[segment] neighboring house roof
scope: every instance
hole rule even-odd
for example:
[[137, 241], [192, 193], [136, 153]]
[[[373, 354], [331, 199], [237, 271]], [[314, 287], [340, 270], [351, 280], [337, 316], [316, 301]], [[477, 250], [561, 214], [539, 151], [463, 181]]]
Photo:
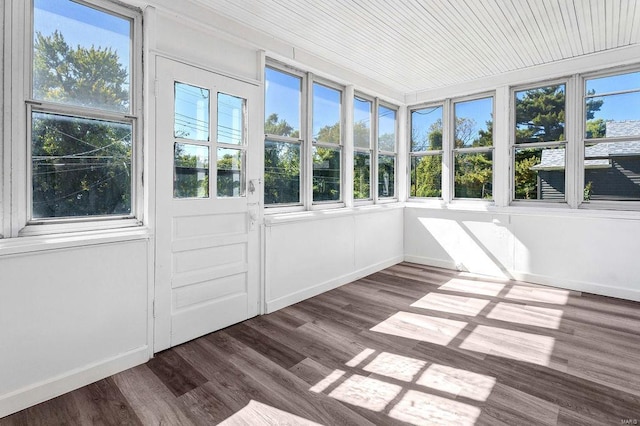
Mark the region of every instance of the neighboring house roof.
[[[589, 169], [600, 168], [607, 168], [611, 166], [610, 157], [619, 156], [640, 155], [640, 141], [626, 141], [622, 142], [607, 142], [585, 147], [585, 168]], [[542, 150], [541, 158], [541, 162], [530, 169], [534, 170], [563, 170], [565, 167], [565, 148], [550, 148]], [[606, 124], [606, 137], [628, 136], [636, 134], [640, 135], [640, 120], [628, 120], [624, 121], [608, 121]]]

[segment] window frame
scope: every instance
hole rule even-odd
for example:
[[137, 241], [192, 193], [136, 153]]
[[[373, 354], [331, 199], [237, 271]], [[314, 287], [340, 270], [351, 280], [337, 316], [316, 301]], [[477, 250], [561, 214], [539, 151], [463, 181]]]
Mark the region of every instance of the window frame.
[[354, 92], [353, 101], [356, 99], [363, 101], [369, 102], [371, 106], [369, 113], [370, 115], [369, 138], [369, 146], [366, 148], [356, 146], [355, 139], [355, 104], [354, 107], [354, 141], [353, 145], [354, 169], [352, 178], [355, 178], [355, 161], [356, 153], [367, 153], [369, 156], [369, 197], [367, 198], [355, 199], [355, 181], [354, 184], [354, 190], [352, 195], [353, 201], [355, 206], [373, 204], [375, 199], [374, 194], [374, 157], [375, 147], [377, 144], [377, 138], [376, 134], [378, 126], [377, 125], [377, 118], [373, 118], [376, 111], [376, 99], [360, 92]]
[[[7, 236], [14, 237], [66, 232], [109, 229], [139, 226], [144, 223], [144, 194], [143, 181], [142, 134], [143, 130], [142, 101], [143, 80], [142, 71], [142, 14], [140, 10], [107, 0], [77, 0], [80, 5], [130, 21], [129, 83], [130, 91], [130, 106], [128, 111], [122, 113], [100, 109], [50, 102], [33, 98], [33, 57], [34, 1], [25, 2], [14, 2], [12, 36], [14, 40], [22, 40], [19, 44], [13, 46], [11, 54], [13, 61], [10, 80], [13, 86], [23, 89], [14, 91], [12, 102], [12, 116], [14, 120], [11, 131], [12, 140], [21, 142], [13, 144], [11, 159], [13, 164], [24, 164], [24, 170], [13, 169], [11, 191], [11, 228]], [[131, 179], [131, 213], [123, 215], [33, 218], [32, 182], [31, 133], [32, 111], [124, 123], [132, 126]]]
[[[596, 145], [602, 143], [640, 141], [640, 135], [596, 138], [586, 138], [586, 99], [590, 97], [587, 93], [587, 80], [610, 77], [632, 73], [640, 72], [640, 65], [636, 64], [635, 65], [618, 67], [579, 74], [579, 94], [577, 98], [580, 105], [577, 109], [580, 113], [580, 118], [577, 123], [578, 133], [577, 141], [579, 145], [578, 163], [577, 172], [577, 187], [580, 189], [577, 200], [577, 207], [581, 209], [590, 210], [640, 211], [640, 200], [584, 200], [585, 180], [585, 154], [587, 145]], [[640, 93], [640, 88], [632, 90], [608, 92], [598, 96], [613, 95], [627, 93]]]
[[[309, 182], [307, 198], [308, 206], [309, 210], [345, 207], [345, 160], [346, 154], [344, 150], [346, 130], [345, 112], [348, 100], [346, 94], [345, 87], [326, 79], [308, 73], [308, 105], [307, 124], [308, 134], [307, 142], [309, 155], [307, 155], [309, 164], [307, 175]], [[340, 95], [340, 115], [339, 119], [340, 127], [340, 140], [338, 144], [329, 142], [317, 141], [313, 136], [313, 122], [314, 110], [313, 105], [314, 97], [313, 86], [317, 84], [338, 91]], [[340, 171], [339, 175], [340, 181], [339, 185], [340, 191], [340, 196], [338, 200], [323, 200], [317, 201], [313, 199], [313, 151], [316, 147], [337, 150], [340, 156]]]
[[[345, 207], [345, 178], [347, 174], [345, 170], [346, 158], [345, 150], [346, 120], [347, 97], [345, 87], [332, 81], [301, 70], [270, 58], [266, 58], [264, 70], [269, 68], [277, 72], [291, 75], [301, 79], [300, 100], [300, 138], [264, 134], [263, 142], [270, 141], [297, 144], [300, 148], [300, 201], [296, 203], [264, 204], [265, 215], [273, 214], [320, 210]], [[313, 87], [315, 83], [340, 92], [340, 143], [317, 142], [313, 139]], [[317, 201], [313, 201], [313, 151], [315, 147], [324, 147], [338, 150], [340, 154], [340, 200]]]
[[[449, 165], [450, 173], [449, 177], [450, 185], [450, 200], [453, 202], [458, 201], [493, 204], [495, 200], [493, 189], [495, 186], [495, 131], [492, 132], [492, 145], [489, 147], [473, 147], [455, 148], [455, 132], [456, 120], [455, 107], [457, 103], [471, 102], [486, 99], [491, 99], [492, 107], [492, 126], [495, 122], [495, 111], [496, 113], [495, 102], [496, 98], [495, 91], [491, 91], [458, 98], [452, 98], [450, 104], [451, 111], [449, 115], [450, 119], [449, 139], [450, 152]], [[455, 197], [455, 159], [456, 153], [491, 153], [492, 159], [492, 177], [491, 181], [492, 189], [492, 193], [491, 198], [483, 199], [484, 198]]]
[[[572, 173], [575, 173], [572, 158], [573, 148], [575, 144], [570, 141], [574, 139], [573, 130], [576, 124], [571, 121], [574, 116], [575, 107], [573, 103], [573, 79], [568, 77], [550, 80], [538, 81], [524, 85], [519, 85], [510, 87], [509, 118], [510, 127], [509, 134], [509, 205], [514, 206], [536, 205], [556, 208], [561, 207], [570, 207], [572, 198]], [[558, 141], [527, 143], [516, 143], [516, 93], [523, 91], [559, 85], [564, 85], [565, 97], [564, 108], [565, 112], [564, 131], [564, 141]], [[515, 183], [515, 154], [517, 149], [530, 148], [558, 148], [563, 146], [565, 154], [564, 198], [560, 200], [540, 199], [517, 199]]]
[[[407, 199], [411, 201], [433, 202], [435, 201], [441, 203], [445, 201], [447, 196], [445, 188], [447, 187], [445, 180], [444, 169], [444, 165], [447, 149], [447, 134], [450, 130], [448, 125], [446, 125], [450, 107], [449, 100], [442, 100], [440, 101], [432, 102], [413, 105], [407, 108], [407, 119], [408, 123], [407, 142], [407, 159], [408, 157], [407, 168], [408, 175], [407, 184]], [[412, 116], [413, 112], [421, 109], [438, 108], [442, 108], [442, 148], [438, 150], [412, 151], [412, 131], [413, 127]], [[439, 197], [420, 197], [412, 195], [411, 188], [412, 159], [441, 155], [441, 170], [440, 177], [441, 181]]]
[[278, 143], [287, 143], [299, 147], [300, 153], [299, 201], [292, 203], [276, 203], [270, 204], [264, 203], [265, 209], [265, 213], [275, 213], [307, 210], [304, 190], [306, 179], [304, 172], [307, 168], [305, 162], [307, 146], [306, 147], [308, 121], [306, 119], [308, 107], [307, 90], [308, 90], [307, 73], [301, 71], [294, 68], [275, 61], [267, 60], [264, 67], [265, 83], [266, 86], [266, 69], [269, 68], [277, 72], [287, 74], [300, 79], [300, 103], [299, 107], [300, 121], [299, 137], [295, 138], [291, 137], [264, 133], [264, 137], [263, 144], [268, 141], [272, 141]]
[[[375, 169], [372, 174], [373, 201], [376, 204], [397, 202], [399, 198], [398, 193], [398, 152], [399, 146], [398, 142], [399, 138], [399, 107], [376, 98], [374, 106], [375, 124], [375, 133], [373, 133], [373, 140], [375, 161], [373, 161]], [[394, 132], [395, 136], [393, 152], [389, 151], [381, 150], [379, 144], [379, 116], [381, 107], [394, 111], [395, 115], [394, 124]], [[380, 155], [393, 156], [394, 160], [394, 195], [390, 197], [381, 197], [379, 194], [379, 159]]]

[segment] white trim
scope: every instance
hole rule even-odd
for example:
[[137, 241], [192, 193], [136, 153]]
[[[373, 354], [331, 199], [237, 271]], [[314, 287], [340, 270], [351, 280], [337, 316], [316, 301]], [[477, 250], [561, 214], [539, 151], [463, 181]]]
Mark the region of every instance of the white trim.
[[350, 273], [325, 282], [278, 298], [270, 301], [265, 301], [266, 313], [270, 313], [299, 302], [323, 293], [354, 281], [399, 263], [403, 261], [404, 256], [397, 256], [390, 259]]
[[25, 387], [0, 397], [0, 418], [66, 393], [146, 362], [150, 359], [148, 346], [144, 345], [128, 352], [79, 368], [70, 371], [55, 377]]
[[404, 203], [396, 202], [387, 202], [389, 203], [369, 204], [350, 208], [330, 209], [311, 211], [304, 211], [292, 213], [284, 213], [265, 216], [264, 222], [266, 227], [276, 226], [294, 222], [302, 222], [314, 220], [321, 220], [354, 215], [384, 212], [390, 209], [400, 209], [404, 208]]

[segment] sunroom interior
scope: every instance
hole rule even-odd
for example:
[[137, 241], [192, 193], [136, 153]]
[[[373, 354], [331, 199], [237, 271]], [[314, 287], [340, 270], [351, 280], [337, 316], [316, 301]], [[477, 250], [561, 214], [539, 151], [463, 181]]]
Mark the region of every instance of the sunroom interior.
[[[305, 1], [281, 0], [5, 0], [0, 7], [2, 75], [0, 136], [0, 418], [147, 362], [161, 352], [254, 317], [265, 316], [389, 268], [425, 268], [506, 283], [527, 282], [574, 294], [585, 293], [618, 299], [630, 312], [623, 318], [639, 320], [640, 284], [637, 267], [640, 250], [640, 3], [636, 0], [491, 0]], [[640, 386], [630, 385], [633, 400], [640, 403]], [[403, 419], [420, 425], [420, 416]]]

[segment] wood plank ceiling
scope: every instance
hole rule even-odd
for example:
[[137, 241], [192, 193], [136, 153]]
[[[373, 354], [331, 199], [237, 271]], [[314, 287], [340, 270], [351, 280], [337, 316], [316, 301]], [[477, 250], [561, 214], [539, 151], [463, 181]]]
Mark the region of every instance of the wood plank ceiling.
[[331, 62], [366, 76], [404, 93], [440, 88], [550, 62], [640, 43], [640, 0], [330, 0], [198, 0], [220, 14], [254, 28], [295, 47], [317, 55]]

